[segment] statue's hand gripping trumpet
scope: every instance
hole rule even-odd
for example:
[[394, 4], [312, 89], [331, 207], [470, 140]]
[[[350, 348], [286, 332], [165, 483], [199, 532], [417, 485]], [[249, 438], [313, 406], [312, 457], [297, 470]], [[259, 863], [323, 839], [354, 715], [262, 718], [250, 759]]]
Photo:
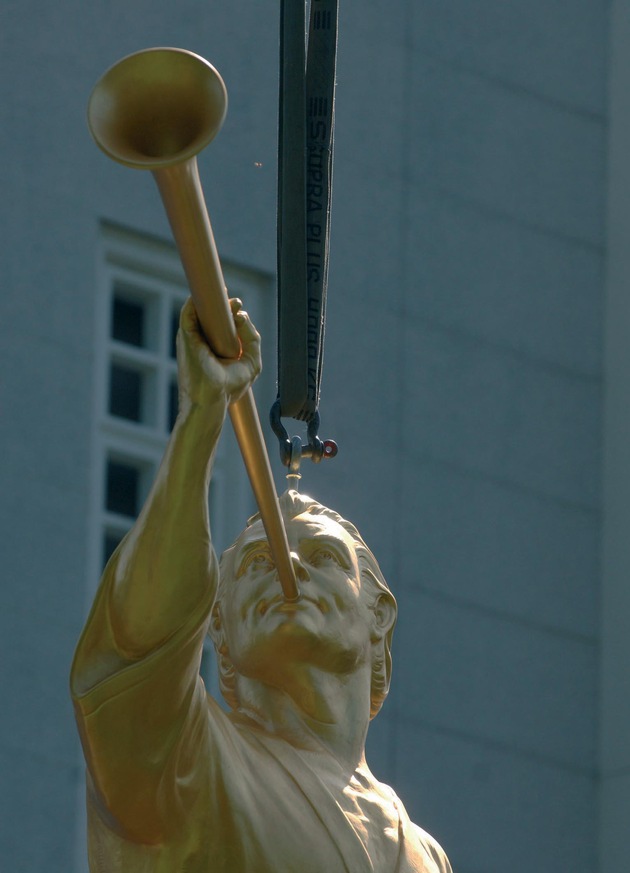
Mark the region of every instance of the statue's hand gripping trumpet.
[[[240, 407], [260, 369], [260, 338], [238, 302], [228, 304], [208, 223], [200, 245], [206, 250], [198, 266], [195, 255], [182, 255], [194, 297], [182, 309], [178, 339], [179, 412], [160, 470], [139, 518], [108, 563], [73, 661], [71, 689], [87, 766], [89, 860], [91, 873], [367, 873], [451, 873], [448, 860], [435, 840], [411, 822], [397, 794], [372, 776], [363, 754], [368, 726], [387, 694], [391, 673], [390, 648], [397, 606], [374, 557], [353, 525], [312, 499], [289, 490], [281, 497], [278, 515], [286, 555], [279, 558], [262, 501], [260, 511], [218, 563], [211, 544], [207, 498], [215, 449], [227, 411]], [[104, 150], [124, 163], [154, 170], [181, 251], [189, 246], [188, 207], [198, 216], [196, 169], [190, 162], [205, 135], [183, 115], [181, 135], [160, 121], [151, 137], [146, 131], [161, 113], [135, 106], [133, 92], [151, 78], [143, 65], [147, 57], [157, 71], [156, 102], [174, 77], [180, 85], [202, 59], [170, 49], [147, 52], [123, 61], [134, 84], [122, 88], [123, 117], [139, 116], [138, 129], [128, 137], [125, 121], [105, 121], [115, 100], [103, 92], [90, 105], [90, 125]], [[205, 635], [213, 639], [228, 715], [206, 692], [198, 671]], [[216, 266], [218, 323], [229, 323], [224, 335], [214, 337], [214, 304], [204, 311], [198, 300], [209, 258]], [[287, 590], [282, 561], [286, 560], [301, 592]], [[225, 102], [223, 85], [214, 79], [207, 99]], [[177, 55], [178, 74], [163, 72], [170, 54]], [[166, 152], [187, 155], [174, 169], [168, 163]], [[184, 175], [185, 194], [173, 192]], [[178, 112], [186, 102], [183, 95], [174, 100]], [[122, 75], [116, 66], [102, 80]]]

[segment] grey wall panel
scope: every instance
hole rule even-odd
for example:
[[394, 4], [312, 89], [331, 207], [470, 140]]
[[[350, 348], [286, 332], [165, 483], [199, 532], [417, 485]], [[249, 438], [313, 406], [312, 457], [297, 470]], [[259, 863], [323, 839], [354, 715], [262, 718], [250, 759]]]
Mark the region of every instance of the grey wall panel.
[[590, 704], [596, 691], [597, 649], [591, 642], [545, 631], [468, 607], [458, 606], [433, 594], [410, 591], [407, 587], [397, 630], [399, 651], [396, 680], [406, 693], [397, 700], [403, 714], [410, 718], [484, 742], [490, 742], [558, 764], [593, 772], [595, 765], [596, 720]]
[[404, 347], [406, 360], [405, 448], [414, 458], [426, 453], [440, 460], [448, 460], [499, 479], [531, 488], [539, 493], [588, 507], [597, 507], [599, 498], [599, 408], [600, 387], [597, 381], [526, 360], [485, 343], [411, 319], [406, 324]]
[[506, 3], [496, 0], [467, 3], [462, 0], [430, 0], [412, 4], [414, 42], [420, 52], [441, 58], [454, 66], [474, 71], [504, 82], [515, 90], [527, 91], [587, 113], [603, 113], [606, 103], [606, 64], [608, 5], [600, 0], [578, 0], [569, 7], [561, 2], [539, 0], [529, 3]]
[[[449, 848], [454, 869], [463, 873], [506, 873], [528, 873], [533, 869], [545, 873], [568, 870], [590, 873], [596, 868], [596, 855], [590, 816], [595, 800], [595, 785], [589, 774], [543, 762], [501, 746], [476, 744], [456, 734], [437, 733], [420, 724], [410, 722], [399, 725], [397, 746], [400, 763], [399, 792], [414, 820], [434, 834]], [[442, 830], [442, 821], [452, 817], [456, 824], [448, 833]], [[420, 791], [413, 787], [419, 783], [423, 784]]]
[[403, 504], [405, 508], [399, 527], [400, 540], [406, 544], [402, 554], [402, 568], [410, 589], [428, 590], [462, 604], [474, 604], [497, 615], [595, 642], [598, 635], [598, 603], [599, 517], [596, 512], [546, 498], [525, 487], [520, 488], [450, 464], [427, 459], [408, 470], [403, 483]]
[[521, 221], [526, 224], [591, 243], [601, 243], [603, 238], [604, 180], [603, 154], [605, 131], [602, 120], [547, 103], [530, 94], [517, 94], [501, 84], [470, 73], [463, 73], [417, 53], [413, 57], [412, 90], [408, 107], [410, 170], [414, 179]]
[[537, 359], [588, 375], [598, 375], [601, 367], [601, 300], [599, 294], [603, 268], [602, 252], [600, 248], [523, 225], [453, 196], [432, 193], [414, 185], [409, 198], [408, 220], [405, 227], [409, 290], [406, 301], [409, 312]]

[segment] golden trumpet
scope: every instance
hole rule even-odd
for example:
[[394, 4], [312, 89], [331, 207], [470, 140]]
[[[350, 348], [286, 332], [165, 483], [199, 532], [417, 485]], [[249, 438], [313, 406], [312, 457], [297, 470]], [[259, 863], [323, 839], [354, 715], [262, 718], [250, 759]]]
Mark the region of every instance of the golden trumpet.
[[[155, 48], [136, 53], [122, 59], [104, 74], [93, 89], [88, 106], [88, 125], [95, 142], [110, 158], [130, 168], [151, 170], [156, 181], [178, 249], [201, 326], [213, 352], [221, 358], [238, 358], [240, 346], [230, 309], [227, 292], [199, 177], [196, 155], [215, 137], [222, 125], [227, 109], [227, 93], [222, 78], [211, 64], [193, 52], [172, 48]], [[294, 600], [300, 595], [255, 402], [250, 388], [244, 396], [230, 406], [230, 416], [274, 558], [285, 598]]]

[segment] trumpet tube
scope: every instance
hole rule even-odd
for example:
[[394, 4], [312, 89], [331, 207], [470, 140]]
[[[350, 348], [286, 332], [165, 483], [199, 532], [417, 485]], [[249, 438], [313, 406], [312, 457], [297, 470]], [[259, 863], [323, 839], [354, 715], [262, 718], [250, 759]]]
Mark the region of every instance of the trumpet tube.
[[[219, 358], [234, 359], [240, 355], [240, 345], [229, 305], [228, 296], [199, 177], [196, 155], [212, 140], [222, 125], [227, 106], [227, 93], [221, 77], [210, 63], [190, 52], [169, 47], [142, 51], [123, 59], [106, 72], [94, 88], [88, 107], [88, 126], [98, 146], [112, 159], [132, 168], [151, 170], [158, 187], [180, 256], [201, 326], [211, 349]], [[267, 536], [285, 598], [291, 600], [299, 598], [299, 590], [254, 397], [251, 388], [239, 400], [231, 404], [229, 413]]]

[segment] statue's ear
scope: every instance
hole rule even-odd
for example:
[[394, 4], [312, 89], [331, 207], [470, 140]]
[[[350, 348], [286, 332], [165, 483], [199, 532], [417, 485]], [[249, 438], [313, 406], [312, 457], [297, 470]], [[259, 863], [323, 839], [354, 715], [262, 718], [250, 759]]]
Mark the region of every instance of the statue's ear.
[[212, 609], [210, 623], [208, 633], [212, 640], [218, 652], [225, 655], [228, 651], [222, 624], [220, 608], [220, 602], [216, 601]]
[[376, 642], [384, 638], [392, 628], [396, 619], [396, 607], [393, 598], [384, 593], [378, 596], [378, 598], [373, 608], [374, 620], [372, 636], [372, 642]]

